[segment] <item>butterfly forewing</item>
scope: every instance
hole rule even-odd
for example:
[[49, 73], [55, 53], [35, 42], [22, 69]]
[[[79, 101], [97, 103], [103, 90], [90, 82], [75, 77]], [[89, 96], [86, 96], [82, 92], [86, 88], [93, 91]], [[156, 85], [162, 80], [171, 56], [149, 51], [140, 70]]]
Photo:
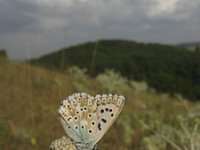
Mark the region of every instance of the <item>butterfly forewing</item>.
[[100, 99], [100, 102], [97, 108], [98, 118], [99, 118], [97, 128], [97, 132], [95, 136], [95, 143], [97, 143], [107, 131], [114, 122], [119, 114], [123, 106], [125, 100], [123, 96], [114, 95], [110, 94], [106, 95], [107, 94], [103, 94]]
[[78, 149], [86, 149], [91, 150], [94, 146], [101, 138], [106, 132], [113, 123], [119, 114], [123, 106], [124, 102], [124, 97], [122, 96], [115, 95], [109, 94], [97, 95], [94, 97], [89, 95], [85, 93], [75, 93], [67, 98], [66, 100], [62, 101], [59, 111], [61, 122], [62, 123], [67, 134], [75, 144], [76, 145]]

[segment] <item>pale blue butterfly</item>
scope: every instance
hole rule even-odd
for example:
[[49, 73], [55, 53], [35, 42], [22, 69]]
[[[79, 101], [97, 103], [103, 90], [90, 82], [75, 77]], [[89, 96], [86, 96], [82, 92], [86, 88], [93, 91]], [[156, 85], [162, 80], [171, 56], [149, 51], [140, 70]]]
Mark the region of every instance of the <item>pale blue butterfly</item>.
[[122, 95], [117, 95], [107, 94], [97, 95], [94, 97], [89, 95], [85, 93], [75, 93], [62, 101], [59, 110], [58, 110], [61, 122], [69, 138], [64, 137], [61, 139], [54, 141], [51, 145], [51, 149], [62, 150], [68, 150], [66, 149], [73, 150], [96, 150], [96, 143], [100, 140], [116, 119], [123, 107], [125, 99]]

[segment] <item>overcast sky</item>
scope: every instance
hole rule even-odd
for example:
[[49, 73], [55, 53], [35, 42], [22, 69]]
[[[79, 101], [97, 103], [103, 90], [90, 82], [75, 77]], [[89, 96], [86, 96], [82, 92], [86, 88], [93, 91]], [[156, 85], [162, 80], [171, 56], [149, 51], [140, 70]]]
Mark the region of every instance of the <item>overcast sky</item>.
[[0, 0], [0, 48], [6, 49], [10, 57], [14, 59], [21, 59], [40, 56], [59, 49], [63, 47], [67, 47], [71, 45], [88, 41], [93, 41], [104, 38], [109, 39], [126, 39], [144, 42], [153, 42], [174, 44], [178, 43], [194, 41], [200, 41], [200, 0]]

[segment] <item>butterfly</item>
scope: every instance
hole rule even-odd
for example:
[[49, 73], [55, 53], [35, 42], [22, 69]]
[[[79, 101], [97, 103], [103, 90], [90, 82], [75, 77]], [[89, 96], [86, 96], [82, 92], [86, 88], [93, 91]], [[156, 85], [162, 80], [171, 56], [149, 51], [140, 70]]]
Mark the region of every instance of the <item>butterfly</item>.
[[[68, 138], [64, 137], [61, 139], [55, 141], [51, 144], [51, 148], [58, 150], [60, 149], [65, 150], [96, 150], [97, 148], [96, 144], [103, 136], [115, 121], [122, 109], [124, 104], [125, 99], [122, 95], [104, 94], [94, 96], [84, 93], [76, 93], [71, 95], [61, 102], [58, 112], [59, 113], [59, 117], [64, 128]], [[68, 146], [68, 149], [65, 147]]]

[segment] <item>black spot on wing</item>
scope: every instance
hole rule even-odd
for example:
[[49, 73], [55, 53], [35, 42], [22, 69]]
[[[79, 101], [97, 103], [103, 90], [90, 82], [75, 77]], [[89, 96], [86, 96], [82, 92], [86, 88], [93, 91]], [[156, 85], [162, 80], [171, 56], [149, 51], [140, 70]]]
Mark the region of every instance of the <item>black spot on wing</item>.
[[102, 108], [100, 112], [103, 113], [104, 113], [104, 110]]
[[89, 113], [88, 116], [90, 118], [93, 116]]
[[107, 120], [103, 118], [103, 119], [100, 120], [104, 123], [108, 122], [107, 121]]
[[89, 134], [93, 133], [92, 132], [92, 130], [88, 130]]
[[98, 126], [98, 129], [101, 130], [101, 124], [99, 122]]

